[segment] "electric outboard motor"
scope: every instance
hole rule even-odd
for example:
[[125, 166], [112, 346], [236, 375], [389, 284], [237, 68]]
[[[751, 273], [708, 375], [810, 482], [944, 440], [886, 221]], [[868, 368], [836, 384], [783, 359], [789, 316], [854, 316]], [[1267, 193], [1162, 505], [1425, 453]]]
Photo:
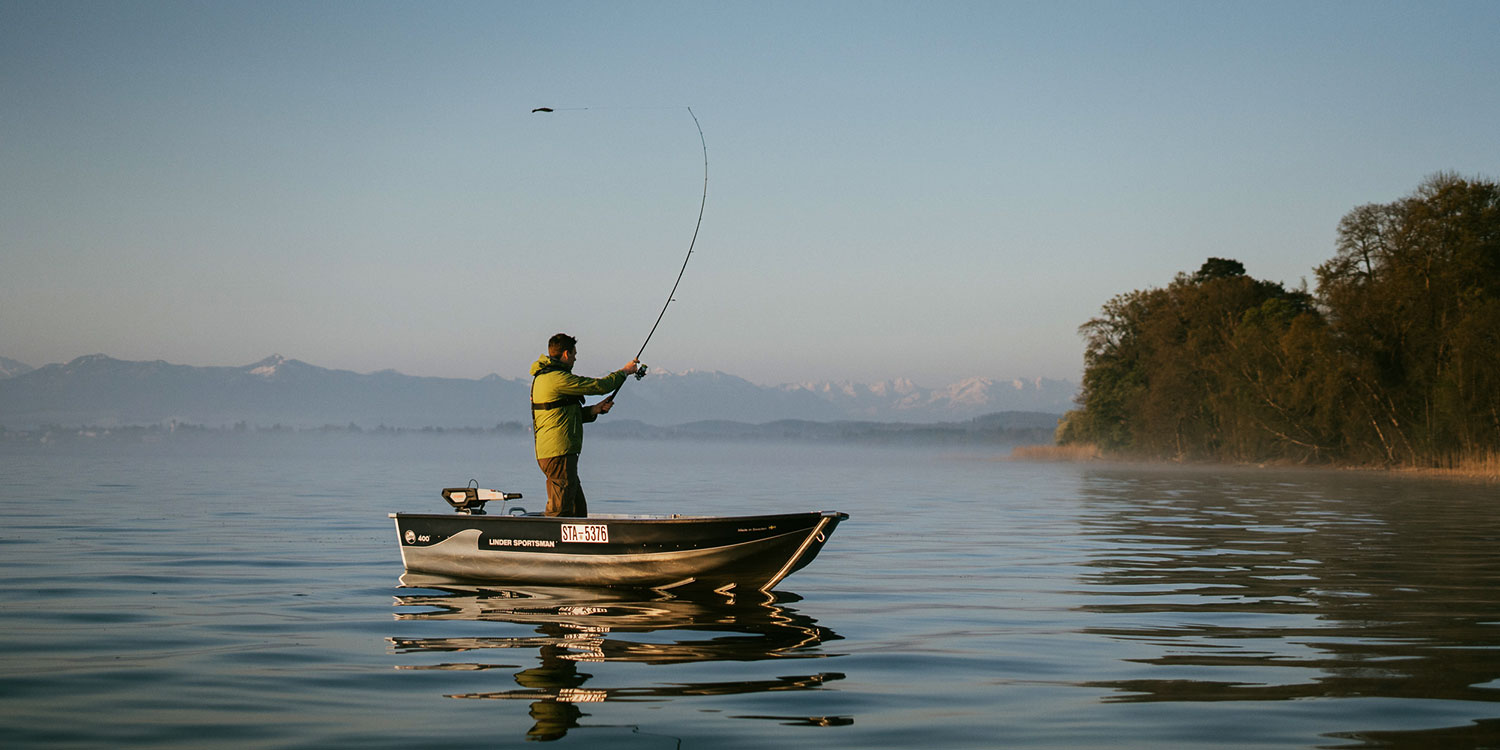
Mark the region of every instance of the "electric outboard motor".
[[508, 493], [501, 491], [479, 488], [475, 486], [453, 488], [444, 488], [441, 493], [447, 502], [461, 514], [480, 515], [485, 515], [484, 504], [489, 501], [494, 500], [504, 501], [518, 499], [523, 496], [519, 493]]

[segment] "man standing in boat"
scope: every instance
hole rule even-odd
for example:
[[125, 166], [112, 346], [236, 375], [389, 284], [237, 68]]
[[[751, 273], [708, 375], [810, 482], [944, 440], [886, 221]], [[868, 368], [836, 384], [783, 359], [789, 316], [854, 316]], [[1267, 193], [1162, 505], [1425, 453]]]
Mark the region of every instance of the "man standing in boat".
[[619, 370], [597, 379], [574, 375], [572, 371], [577, 359], [576, 338], [559, 332], [548, 340], [548, 352], [532, 365], [531, 403], [537, 461], [547, 480], [548, 499], [545, 512], [546, 516], [587, 517], [587, 504], [578, 476], [578, 463], [583, 441], [583, 425], [612, 410], [613, 402], [607, 399], [590, 406], [584, 406], [584, 396], [611, 393], [639, 368], [638, 360], [633, 360]]

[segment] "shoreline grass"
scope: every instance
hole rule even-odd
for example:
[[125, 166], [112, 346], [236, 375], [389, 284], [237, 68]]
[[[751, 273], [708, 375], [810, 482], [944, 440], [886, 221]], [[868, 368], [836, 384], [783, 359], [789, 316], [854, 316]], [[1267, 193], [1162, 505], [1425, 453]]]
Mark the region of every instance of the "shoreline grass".
[[1010, 455], [1011, 460], [1070, 462], [1078, 462], [1100, 460], [1105, 458], [1096, 445], [1088, 444], [1038, 445], [1020, 445], [1013, 448]]
[[1500, 451], [1457, 454], [1436, 460], [1428, 465], [1404, 465], [1393, 467], [1392, 471], [1428, 476], [1480, 479], [1491, 481], [1500, 481]]

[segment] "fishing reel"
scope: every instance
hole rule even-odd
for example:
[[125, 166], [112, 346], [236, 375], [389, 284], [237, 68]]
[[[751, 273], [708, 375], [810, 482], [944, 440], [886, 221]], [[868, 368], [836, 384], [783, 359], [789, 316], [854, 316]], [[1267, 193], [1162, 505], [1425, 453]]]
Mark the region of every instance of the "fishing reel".
[[647, 374], [647, 365], [638, 363], [637, 365], [637, 369], [634, 374], [635, 379], [640, 380]]

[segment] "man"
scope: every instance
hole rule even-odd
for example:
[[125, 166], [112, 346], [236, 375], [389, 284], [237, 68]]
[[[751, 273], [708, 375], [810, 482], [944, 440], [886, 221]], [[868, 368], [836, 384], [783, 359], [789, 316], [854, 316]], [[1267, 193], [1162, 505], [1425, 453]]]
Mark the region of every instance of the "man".
[[578, 463], [583, 441], [583, 423], [595, 421], [599, 415], [611, 411], [614, 402], [605, 400], [588, 407], [583, 406], [584, 396], [610, 393], [620, 386], [628, 375], [637, 372], [639, 361], [633, 360], [619, 370], [597, 379], [571, 374], [577, 359], [576, 338], [560, 332], [549, 339], [548, 350], [530, 369], [533, 376], [531, 395], [536, 457], [547, 482], [548, 500], [545, 512], [546, 516], [587, 517], [586, 500], [578, 477]]

